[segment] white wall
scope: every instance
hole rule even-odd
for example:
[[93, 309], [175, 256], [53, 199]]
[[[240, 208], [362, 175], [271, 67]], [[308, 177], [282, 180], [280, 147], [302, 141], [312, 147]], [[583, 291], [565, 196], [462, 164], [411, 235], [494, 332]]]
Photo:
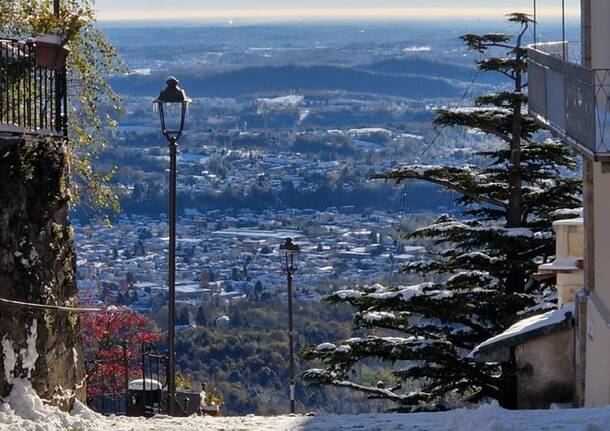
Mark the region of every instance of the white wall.
[[[594, 264], [595, 276], [595, 285], [587, 304], [587, 335], [585, 401], [586, 406], [610, 405], [610, 237], [610, 165], [607, 169], [608, 173], [603, 172], [601, 162], [593, 162], [593, 185], [595, 198], [593, 212], [594, 216], [595, 254]], [[610, 1], [593, 0], [595, 4], [604, 3], [608, 12], [605, 16], [610, 17]], [[610, 26], [605, 25], [599, 26], [599, 35], [604, 31], [610, 39]], [[610, 43], [606, 43], [607, 57], [610, 61]]]
[[591, 6], [592, 50], [592, 69], [601, 69], [610, 68], [610, 27], [608, 24], [610, 21], [610, 1], [606, 0], [591, 0]]
[[[594, 291], [598, 298], [610, 309], [610, 173], [602, 173], [602, 162], [595, 162], [593, 171], [594, 194], [595, 198], [594, 203], [595, 239], [595, 284]], [[609, 40], [608, 46], [610, 49], [610, 39]], [[608, 4], [610, 8], [610, 0]]]
[[593, 293], [589, 299], [587, 305], [587, 337], [586, 362], [585, 406], [589, 407], [600, 406], [610, 404], [610, 368], [609, 364], [610, 356], [610, 330], [608, 324], [609, 314]]

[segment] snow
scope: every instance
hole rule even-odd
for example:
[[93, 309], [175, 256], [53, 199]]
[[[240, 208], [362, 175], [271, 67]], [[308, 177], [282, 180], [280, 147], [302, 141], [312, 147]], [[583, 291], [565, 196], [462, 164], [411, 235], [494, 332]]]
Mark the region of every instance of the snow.
[[[163, 387], [160, 382], [154, 379], [145, 379], [146, 390], [159, 390]], [[141, 379], [137, 379], [129, 382], [129, 390], [142, 390], [144, 385], [143, 380]]]
[[300, 104], [304, 100], [304, 96], [300, 95], [289, 95], [272, 98], [261, 98], [257, 99], [259, 103], [272, 107], [279, 108], [287, 108], [294, 107]]
[[384, 128], [372, 127], [365, 127], [361, 128], [357, 128], [349, 129], [348, 133], [351, 135], [355, 136], [375, 134], [376, 133], [388, 135], [392, 135], [392, 132], [389, 130]]
[[571, 314], [573, 316], [575, 311], [575, 307], [573, 302], [564, 305], [561, 309], [553, 310], [543, 314], [533, 316], [519, 321], [500, 334], [487, 340], [476, 347], [468, 356], [473, 358], [483, 349], [501, 341], [538, 330], [543, 328], [561, 323]]
[[351, 347], [348, 345], [340, 345], [336, 350], [337, 353], [348, 353], [351, 351]]
[[364, 320], [370, 323], [376, 322], [388, 319], [395, 319], [395, 314], [391, 312], [368, 312], [363, 315], [363, 320]]
[[20, 354], [22, 359], [22, 368], [27, 371], [29, 377], [30, 377], [35, 368], [35, 364], [39, 356], [39, 355], [36, 349], [37, 333], [37, 321], [38, 320], [34, 319], [29, 329], [29, 333], [28, 337], [26, 341], [26, 348], [20, 350]]
[[582, 226], [584, 223], [584, 218], [580, 217], [579, 218], [567, 219], [559, 220], [554, 222], [552, 226], [577, 226], [575, 227]]
[[72, 430], [106, 429], [102, 422], [103, 418], [95, 414], [84, 406], [78, 405], [79, 413], [73, 415], [61, 412], [55, 407], [45, 405], [35, 392], [27, 379], [14, 379], [12, 391], [0, 406], [0, 430], [23, 431], [56, 431], [68, 429]]
[[413, 134], [409, 133], [404, 133], [401, 135], [403, 139], [404, 138], [418, 140], [424, 140], [424, 136], [420, 135]]
[[493, 232], [499, 235], [509, 237], [528, 237], [526, 238], [540, 237], [541, 233], [538, 232], [534, 233], [530, 228], [507, 228], [499, 226], [473, 226], [457, 221], [450, 221], [448, 222], [442, 222], [433, 224], [416, 230], [415, 232], [424, 232], [428, 231], [445, 232], [455, 230], [465, 230], [475, 232]]
[[151, 75], [152, 71], [152, 69], [150, 68], [141, 68], [137, 69], [133, 69], [131, 72], [131, 74], [144, 76], [148, 76]]
[[502, 228], [501, 231], [504, 235], [512, 237], [533, 237], [534, 235], [533, 231], [531, 229], [527, 228]]
[[17, 360], [12, 342], [5, 335], [2, 340], [2, 349], [4, 369], [5, 380], [10, 384], [12, 381], [12, 374], [15, 368]]
[[335, 294], [341, 299], [357, 299], [363, 297], [363, 292], [351, 289], [347, 290], [341, 290], [336, 292]]
[[399, 298], [406, 302], [415, 297], [423, 295], [425, 289], [433, 286], [433, 283], [425, 283], [408, 286], [402, 286], [398, 288], [398, 290], [386, 288], [378, 284], [373, 286], [376, 290], [375, 292], [367, 295], [368, 297], [376, 299], [388, 299]]
[[21, 369], [27, 372], [27, 378], [31, 377], [32, 373], [35, 369], [35, 364], [39, 356], [39, 355], [36, 349], [37, 335], [37, 320], [33, 319], [32, 323], [28, 329], [28, 337], [26, 340], [26, 347], [19, 350], [19, 355], [16, 354], [14, 347], [14, 343], [5, 335], [2, 339], [2, 354], [3, 358], [5, 379], [9, 384], [13, 383], [14, 379], [16, 376], [15, 370], [17, 362], [18, 356], [21, 356]]
[[472, 431], [601, 431], [610, 429], [610, 407], [582, 409], [564, 409], [529, 411], [510, 411], [502, 409], [495, 403], [484, 405], [474, 409], [464, 409], [440, 413], [343, 415], [291, 415], [268, 417], [250, 415], [239, 417], [203, 417], [173, 418], [159, 415], [152, 418], [106, 417], [96, 414], [80, 403], [76, 403], [71, 413], [64, 413], [54, 407], [45, 405], [26, 380], [19, 379], [14, 382], [13, 390], [0, 406], [0, 431], [61, 431], [65, 430], [80, 431], [100, 430], [129, 431], [237, 431], [245, 430], [270, 431], [298, 430], [303, 431]]
[[428, 52], [432, 50], [433, 49], [429, 46], [421, 46], [413, 45], [403, 49], [404, 52]]
[[419, 176], [425, 176], [430, 174], [428, 173], [435, 171], [442, 170], [444, 167], [440, 165], [423, 165], [415, 164], [413, 165], [408, 165], [400, 168], [399, 171], [404, 172], [412, 172]]
[[335, 350], [336, 348], [336, 346], [334, 344], [330, 343], [323, 343], [319, 345], [318, 345], [315, 350], [319, 352]]
[[556, 210], [552, 212], [552, 215], [557, 217], [564, 216], [574, 216], [583, 217], [584, 213], [584, 209], [581, 207], [582, 208], [577, 208], [571, 209], [567, 208], [561, 209]]
[[581, 270], [582, 268], [583, 257], [577, 257], [572, 256], [566, 257], [556, 258], [553, 262], [540, 265], [539, 267], [539, 271], [572, 271]]

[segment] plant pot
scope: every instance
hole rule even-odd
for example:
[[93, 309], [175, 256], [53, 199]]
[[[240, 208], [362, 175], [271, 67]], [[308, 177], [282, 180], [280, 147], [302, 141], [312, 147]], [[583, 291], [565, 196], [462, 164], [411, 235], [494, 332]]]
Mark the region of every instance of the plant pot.
[[63, 69], [65, 65], [68, 52], [68, 49], [64, 47], [60, 36], [56, 35], [45, 35], [35, 39], [35, 50], [36, 66], [59, 70]]
[[205, 405], [202, 410], [204, 415], [213, 416], [218, 416], [219, 414], [219, 406], [217, 405]]

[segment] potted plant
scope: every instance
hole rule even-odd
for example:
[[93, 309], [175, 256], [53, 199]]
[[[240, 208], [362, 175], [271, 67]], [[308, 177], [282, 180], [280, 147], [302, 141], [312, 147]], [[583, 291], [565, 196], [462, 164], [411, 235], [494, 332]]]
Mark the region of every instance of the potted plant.
[[203, 407], [203, 411], [204, 415], [216, 417], [217, 416], [219, 416], [219, 406], [214, 404], [208, 404], [204, 406]]
[[51, 33], [34, 38], [36, 64], [41, 67], [61, 70], [64, 67], [69, 50], [64, 45], [62, 35]]
[[222, 403], [222, 399], [220, 395], [213, 392], [205, 394], [205, 390], [202, 394], [203, 398], [202, 397], [203, 402], [201, 407], [203, 415], [212, 416], [220, 416], [220, 406]]
[[41, 67], [56, 69], [61, 69], [65, 66], [67, 56], [69, 52], [68, 46], [78, 35], [82, 28], [91, 18], [81, 10], [69, 13], [63, 10], [59, 17], [55, 16], [50, 10], [44, 8], [40, 10], [30, 10], [27, 18], [29, 26], [37, 36], [33, 38], [36, 58], [36, 64]]

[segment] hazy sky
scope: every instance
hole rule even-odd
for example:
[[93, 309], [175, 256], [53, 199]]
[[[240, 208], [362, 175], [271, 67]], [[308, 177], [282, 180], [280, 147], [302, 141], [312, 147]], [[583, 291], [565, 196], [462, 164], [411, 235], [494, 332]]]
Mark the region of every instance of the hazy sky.
[[[307, 18], [432, 18], [436, 17], [477, 18], [485, 16], [496, 17], [510, 11], [531, 11], [533, 0], [307, 0], [176, 0], [172, 1], [162, 0], [96, 0], [100, 20], [166, 19], [200, 19], [260, 18], [292, 19]], [[553, 16], [558, 14], [561, 0], [537, 0], [542, 15]], [[567, 0], [568, 14], [573, 15], [577, 13], [579, 0]]]

